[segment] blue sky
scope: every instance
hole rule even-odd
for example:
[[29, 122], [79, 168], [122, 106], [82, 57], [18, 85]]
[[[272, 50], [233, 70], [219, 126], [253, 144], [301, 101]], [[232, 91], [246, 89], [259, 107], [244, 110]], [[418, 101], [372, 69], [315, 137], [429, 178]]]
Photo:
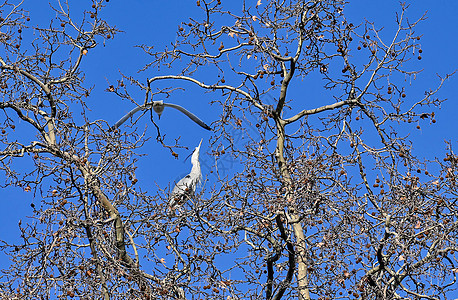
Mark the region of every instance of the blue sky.
[[[105, 78], [112, 81], [120, 78], [119, 71], [132, 74], [149, 59], [138, 49], [134, 49], [131, 45], [140, 44], [154, 45], [157, 50], [173, 42], [178, 25], [190, 17], [201, 17], [194, 1], [181, 1], [179, 6], [157, 1], [132, 1], [128, 4], [117, 1], [110, 1], [105, 11], [108, 21], [124, 31], [113, 40], [108, 42], [106, 47], [99, 47], [88, 58], [87, 62], [96, 72], [86, 72], [88, 81], [97, 83], [92, 99], [95, 105], [106, 107], [116, 103], [113, 113], [104, 112], [98, 116], [99, 110], [94, 110], [93, 118], [104, 118], [108, 121], [114, 122], [121, 115], [132, 108], [131, 103], [122, 103], [114, 96], [103, 91], [106, 87]], [[436, 74], [444, 75], [458, 69], [458, 58], [455, 53], [458, 45], [456, 22], [454, 18], [458, 12], [458, 3], [454, 1], [435, 1], [433, 6], [430, 1], [414, 1], [408, 11], [408, 15], [413, 21], [426, 12], [428, 19], [417, 26], [417, 32], [423, 35], [421, 41], [423, 51], [420, 69], [425, 69], [410, 87], [419, 90], [436, 86], [438, 82]], [[458, 127], [458, 123], [454, 113], [458, 106], [455, 95], [457, 78], [450, 79], [438, 96], [442, 98], [449, 98], [440, 111], [436, 111], [437, 123], [433, 126], [423, 126], [419, 131], [414, 126], [408, 128], [419, 149], [427, 148], [426, 155], [438, 151], [443, 153], [445, 147], [444, 140], [454, 139], [454, 129]], [[394, 29], [395, 13], [400, 8], [399, 1], [378, 1], [352, 0], [346, 9], [347, 18], [353, 19], [356, 24], [364, 18], [375, 22], [378, 27], [384, 27], [388, 37]], [[183, 143], [192, 149], [203, 136], [204, 140], [203, 149], [209, 133], [201, 130], [178, 112], [167, 110], [159, 122], [169, 138], [175, 138], [181, 136]], [[203, 93], [196, 87], [190, 86], [183, 92], [178, 92], [169, 101], [177, 103], [190, 109], [208, 123], [218, 119], [217, 111], [207, 103], [219, 95]], [[164, 163], [172, 172], [159, 175], [153, 173], [154, 168], [148, 168], [144, 174], [146, 180], [152, 178], [163, 186], [176, 176], [173, 170], [182, 169], [188, 173], [189, 162], [183, 164], [182, 157], [188, 153], [184, 150], [179, 160], [173, 159], [166, 150], [151, 141], [147, 152], [162, 158], [160, 162]], [[136, 76], [140, 79], [156, 75], [151, 70]], [[297, 105], [296, 110], [302, 109], [301, 105]], [[138, 176], [143, 176], [140, 168]], [[234, 1], [230, 4], [235, 7]], [[139, 94], [140, 100], [143, 95]]]
[[[156, 75], [153, 69], [139, 74], [135, 73], [150, 59], [141, 50], [132, 46], [140, 44], [155, 45], [157, 51], [174, 41], [177, 28], [182, 21], [187, 21], [190, 16], [201, 18], [194, 1], [121, 1], [111, 0], [102, 14], [110, 24], [123, 31], [111, 40], [89, 52], [82, 67], [86, 75], [86, 85], [95, 87], [87, 103], [92, 110], [88, 115], [93, 119], [103, 119], [112, 124], [134, 107], [131, 103], [123, 102], [113, 94], [105, 92], [109, 82], [113, 83], [121, 77], [119, 72], [134, 76], [141, 81]], [[436, 86], [437, 82], [436, 74], [444, 75], [458, 69], [458, 57], [456, 53], [458, 45], [456, 18], [458, 14], [458, 1], [451, 0], [431, 1], [415, 0], [409, 9], [407, 14], [415, 19], [427, 11], [428, 19], [417, 26], [417, 32], [423, 35], [421, 41], [423, 51], [421, 65], [424, 70], [410, 88], [423, 89]], [[206, 172], [205, 165], [212, 165], [212, 157], [205, 155], [211, 133], [203, 130], [177, 111], [167, 108], [158, 124], [170, 140], [181, 137], [181, 143], [190, 148], [178, 152], [180, 156], [178, 160], [173, 158], [168, 151], [154, 141], [155, 131], [152, 126], [147, 131], [152, 137], [142, 152], [149, 155], [144, 158], [138, 168], [137, 177], [142, 188], [154, 194], [157, 189], [156, 184], [161, 187], [166, 186], [190, 171], [190, 161], [183, 161], [203, 137], [201, 160]], [[456, 145], [456, 132], [458, 125], [456, 114], [458, 110], [457, 93], [458, 79], [456, 75], [446, 83], [438, 97], [449, 99], [436, 114], [437, 123], [433, 126], [423, 126], [420, 131], [413, 126], [405, 129], [411, 134], [417, 154], [433, 159], [435, 155], [442, 157], [445, 152], [444, 140], [450, 140]], [[1, 210], [0, 215], [0, 240], [14, 241], [18, 236], [17, 222], [21, 219], [26, 222], [27, 216], [32, 214], [30, 202], [39, 203], [40, 198], [32, 199], [32, 195], [17, 188], [8, 188], [0, 191]], [[388, 32], [393, 29], [395, 13], [400, 7], [398, 1], [388, 0], [379, 1], [351, 0], [345, 11], [347, 18], [357, 23], [365, 18], [374, 22], [380, 27], [385, 27]], [[204, 93], [195, 87], [187, 86], [185, 91], [175, 93], [168, 101], [184, 106], [203, 119], [206, 123], [210, 123], [219, 117], [218, 109], [207, 104], [218, 95]], [[46, 24], [54, 14], [40, 1], [24, 1], [24, 8], [31, 11], [31, 24]], [[90, 10], [91, 1], [70, 0], [71, 6], [76, 15], [81, 14], [82, 9]], [[0, 254], [0, 267], [4, 267], [8, 262], [6, 257]], [[143, 127], [148, 124], [148, 116], [138, 124]], [[137, 96], [139, 103], [143, 101], [143, 94], [139, 92]], [[311, 108], [297, 104], [296, 109]], [[175, 70], [169, 70], [172, 75]]]

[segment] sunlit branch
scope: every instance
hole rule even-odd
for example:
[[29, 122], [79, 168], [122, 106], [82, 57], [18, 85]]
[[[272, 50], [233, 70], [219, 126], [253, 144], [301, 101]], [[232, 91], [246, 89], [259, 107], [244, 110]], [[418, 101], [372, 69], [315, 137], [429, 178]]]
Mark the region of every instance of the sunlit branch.
[[168, 75], [166, 76], [157, 76], [150, 79], [148, 81], [149, 85], [155, 81], [160, 80], [175, 79], [188, 81], [193, 83], [197, 85], [202, 88], [212, 90], [227, 90], [235, 92], [243, 96], [251, 103], [256, 107], [261, 110], [263, 110], [263, 106], [259, 103], [247, 92], [235, 87], [228, 85], [208, 85], [191, 77], [185, 76]]
[[358, 104], [358, 99], [351, 99], [349, 100], [345, 100], [332, 104], [323, 106], [318, 108], [307, 110], [303, 110], [294, 116], [290, 118], [283, 120], [288, 124], [294, 122], [305, 116], [319, 113], [324, 111], [331, 110], [342, 107], [348, 105], [354, 105]]

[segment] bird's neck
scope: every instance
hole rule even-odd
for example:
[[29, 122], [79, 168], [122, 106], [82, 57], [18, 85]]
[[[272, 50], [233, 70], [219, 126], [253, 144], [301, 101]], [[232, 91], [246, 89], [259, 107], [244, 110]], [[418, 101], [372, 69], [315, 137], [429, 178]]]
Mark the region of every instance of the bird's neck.
[[200, 175], [200, 164], [199, 162], [195, 162], [192, 166], [191, 173], [199, 173]]

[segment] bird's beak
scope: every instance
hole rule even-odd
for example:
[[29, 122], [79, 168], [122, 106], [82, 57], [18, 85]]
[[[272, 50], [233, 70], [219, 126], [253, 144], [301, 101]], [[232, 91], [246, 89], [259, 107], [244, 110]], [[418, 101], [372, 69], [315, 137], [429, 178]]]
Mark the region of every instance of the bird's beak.
[[203, 137], [200, 142], [198, 147], [200, 148], [201, 144], [203, 140]]

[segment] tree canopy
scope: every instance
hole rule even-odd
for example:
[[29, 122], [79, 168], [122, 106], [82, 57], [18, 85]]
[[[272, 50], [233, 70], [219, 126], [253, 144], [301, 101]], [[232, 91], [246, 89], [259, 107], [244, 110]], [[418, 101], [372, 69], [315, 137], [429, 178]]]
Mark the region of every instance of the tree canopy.
[[[334, 0], [285, 1], [197, 1], [166, 44], [146, 36], [136, 46], [137, 56], [122, 57], [131, 64], [141, 64], [136, 71], [119, 69], [116, 80], [111, 73], [103, 88], [86, 80], [98, 67], [85, 63], [95, 51], [110, 53], [110, 44], [125, 33], [105, 13], [112, 3], [107, 0], [76, 4], [71, 1], [51, 0], [45, 22], [31, 26], [32, 12], [24, 1], [2, 0], [0, 26], [0, 88], [2, 92], [0, 127], [0, 167], [2, 188], [33, 194], [32, 213], [19, 220], [20, 237], [12, 241], [1, 237], [0, 250], [12, 261], [0, 271], [0, 297], [8, 299], [232, 299], [449, 299], [456, 294], [458, 217], [457, 188], [458, 157], [453, 152], [453, 143], [444, 143], [442, 153], [420, 153], [411, 131], [435, 125], [443, 98], [439, 93], [452, 74], [440, 74], [427, 86], [415, 84], [422, 71], [423, 34], [416, 31], [427, 15], [410, 18], [407, 3], [392, 8], [392, 25], [387, 29], [361, 16], [347, 15], [348, 1]], [[167, 166], [157, 161], [176, 158], [197, 146], [204, 135], [200, 156], [204, 180], [195, 192], [189, 191], [176, 209], [168, 206], [173, 182], [168, 186], [157, 183]], [[128, 104], [125, 112], [97, 104], [95, 94], [110, 98], [114, 107]], [[176, 96], [194, 90], [202, 96], [176, 103]], [[147, 169], [157, 177], [139, 181], [137, 174]], [[191, 169], [189, 161], [176, 172], [177, 180]], [[162, 148], [155, 153], [147, 152], [152, 142]], [[174, 126], [163, 128], [167, 114]]]

